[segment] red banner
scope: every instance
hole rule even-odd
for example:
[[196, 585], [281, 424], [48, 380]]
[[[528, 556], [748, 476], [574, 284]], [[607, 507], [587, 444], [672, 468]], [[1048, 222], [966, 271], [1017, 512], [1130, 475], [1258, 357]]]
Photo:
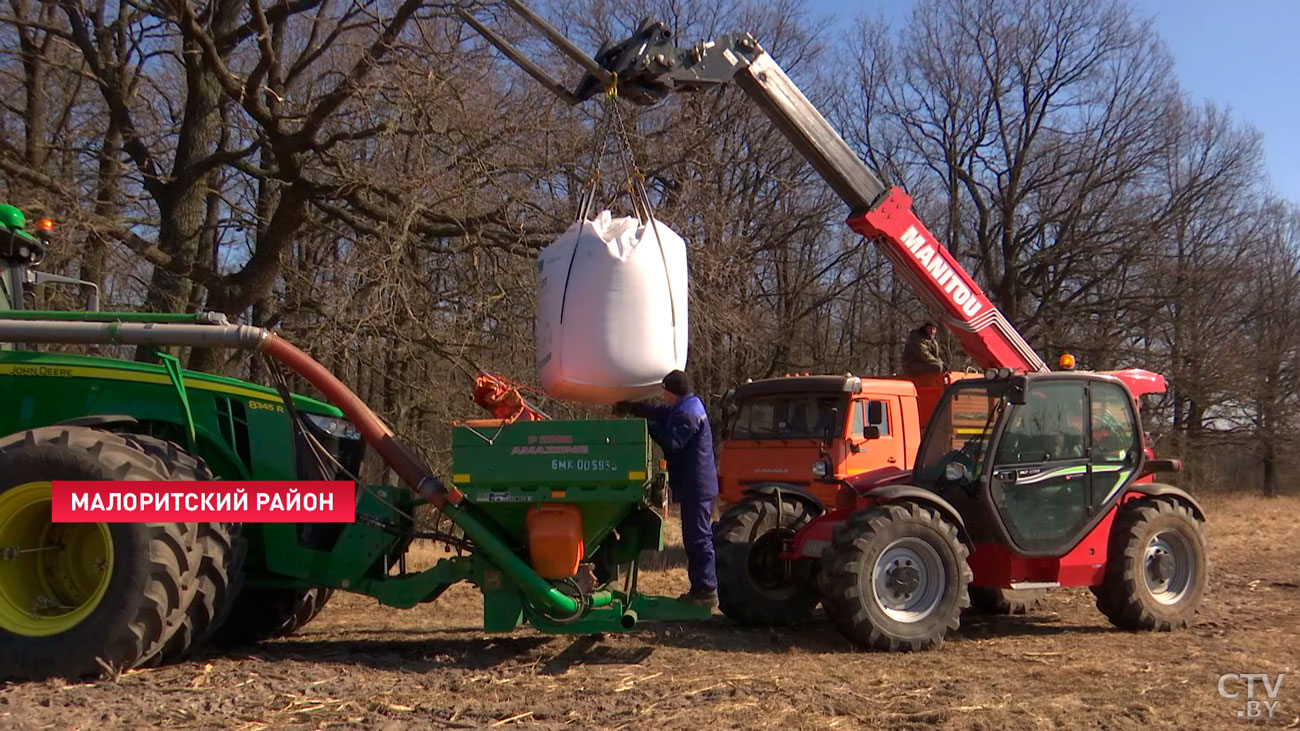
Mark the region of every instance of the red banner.
[[351, 523], [355, 521], [356, 483], [345, 481], [53, 481], [52, 486], [52, 521], [56, 523], [197, 522], [249, 522], [258, 523], [313, 522]]

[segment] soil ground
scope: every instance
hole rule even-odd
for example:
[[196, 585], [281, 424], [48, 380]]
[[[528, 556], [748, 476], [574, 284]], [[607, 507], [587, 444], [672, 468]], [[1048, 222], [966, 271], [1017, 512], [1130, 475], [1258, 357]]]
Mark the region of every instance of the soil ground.
[[[1138, 634], [1114, 630], [1094, 608], [1087, 590], [1051, 592], [1043, 610], [1027, 617], [969, 620], [938, 651], [915, 654], [854, 653], [826, 621], [780, 631], [741, 629], [719, 615], [705, 623], [644, 625], [632, 634], [592, 637], [548, 636], [526, 629], [507, 635], [488, 635], [478, 629], [480, 600], [473, 588], [458, 587], [436, 603], [408, 611], [386, 609], [368, 598], [337, 595], [320, 618], [293, 637], [234, 654], [201, 656], [190, 662], [89, 683], [54, 681], [0, 687], [0, 728], [408, 728], [897, 728], [1003, 729], [1008, 728], [1197, 729], [1245, 726], [1246, 684], [1229, 678], [1223, 688], [1239, 698], [1222, 698], [1218, 682], [1223, 673], [1285, 673], [1272, 720], [1253, 722], [1279, 728], [1300, 728], [1300, 499], [1207, 498], [1213, 576], [1210, 598], [1192, 629], [1170, 633]], [[643, 574], [644, 589], [674, 595], [685, 587], [684, 570], [673, 566]], [[1267, 700], [1259, 683], [1255, 697]]]

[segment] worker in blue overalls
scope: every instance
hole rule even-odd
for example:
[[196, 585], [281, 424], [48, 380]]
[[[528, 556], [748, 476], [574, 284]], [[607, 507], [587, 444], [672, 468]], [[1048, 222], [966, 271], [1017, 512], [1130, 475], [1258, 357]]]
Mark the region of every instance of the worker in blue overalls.
[[629, 414], [647, 419], [649, 434], [662, 449], [667, 462], [670, 490], [680, 509], [683, 541], [687, 559], [691, 590], [678, 599], [697, 606], [717, 606], [717, 582], [712, 530], [713, 505], [719, 490], [710, 424], [702, 401], [694, 394], [689, 376], [681, 370], [674, 370], [662, 379], [663, 404], [636, 402], [618, 402], [614, 408], [615, 414]]

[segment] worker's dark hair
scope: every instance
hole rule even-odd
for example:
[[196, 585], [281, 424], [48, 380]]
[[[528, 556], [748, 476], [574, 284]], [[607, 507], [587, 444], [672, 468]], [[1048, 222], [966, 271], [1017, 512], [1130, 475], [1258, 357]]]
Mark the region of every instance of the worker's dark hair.
[[931, 321], [926, 321], [919, 327], [923, 330], [927, 330], [931, 328], [938, 329], [937, 325]]
[[674, 370], [665, 376], [662, 383], [664, 389], [678, 396], [683, 396], [692, 392], [693, 389], [690, 377], [684, 372], [680, 370]]

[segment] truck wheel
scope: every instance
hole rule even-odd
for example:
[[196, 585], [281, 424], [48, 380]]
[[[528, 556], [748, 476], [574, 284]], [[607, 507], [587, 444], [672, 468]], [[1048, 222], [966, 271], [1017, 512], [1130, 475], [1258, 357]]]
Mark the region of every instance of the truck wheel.
[[[199, 552], [199, 564], [196, 577], [196, 589], [181, 626], [161, 650], [146, 664], [159, 664], [182, 659], [204, 644], [227, 617], [243, 584], [243, 565], [247, 550], [247, 544], [241, 533], [241, 523], [198, 523], [196, 536]], [[123, 434], [124, 438], [142, 451], [157, 458], [166, 466], [169, 481], [207, 481], [216, 479], [202, 458], [189, 454], [180, 445], [149, 435]]]
[[284, 589], [272, 588], [244, 589], [236, 599], [230, 615], [213, 636], [213, 642], [229, 646], [245, 645], [292, 634], [318, 616], [333, 593], [333, 589], [325, 587], [314, 587], [306, 589]]
[[1046, 593], [1046, 589], [1011, 589], [995, 587], [981, 587], [971, 586], [969, 590], [971, 604], [970, 609], [972, 614], [993, 615], [1024, 615], [1039, 608]]
[[1202, 602], [1208, 582], [1208, 550], [1201, 523], [1187, 505], [1171, 500], [1151, 498], [1122, 506], [1112, 528], [1103, 585], [1093, 587], [1098, 609], [1117, 627], [1130, 630], [1167, 630], [1186, 627]]
[[184, 619], [198, 562], [193, 524], [173, 523], [51, 523], [51, 483], [55, 480], [166, 480], [167, 474], [158, 461], [116, 434], [83, 427], [61, 426], [36, 429], [0, 439], [0, 658], [0, 679], [75, 678], [136, 667], [162, 648]]
[[772, 497], [751, 497], [727, 508], [714, 532], [719, 588], [719, 605], [724, 614], [740, 624], [766, 626], [795, 624], [810, 619], [820, 597], [815, 580], [816, 561], [783, 561], [779, 556], [786, 541], [815, 517], [807, 505], [794, 499], [781, 498], [780, 509]]
[[843, 634], [863, 648], [892, 651], [918, 651], [940, 646], [948, 631], [959, 628], [961, 610], [969, 604], [968, 586], [973, 575], [966, 561], [968, 553], [953, 525], [927, 507], [913, 503], [881, 505], [854, 513], [838, 531], [824, 584], [829, 588], [828, 614]]

